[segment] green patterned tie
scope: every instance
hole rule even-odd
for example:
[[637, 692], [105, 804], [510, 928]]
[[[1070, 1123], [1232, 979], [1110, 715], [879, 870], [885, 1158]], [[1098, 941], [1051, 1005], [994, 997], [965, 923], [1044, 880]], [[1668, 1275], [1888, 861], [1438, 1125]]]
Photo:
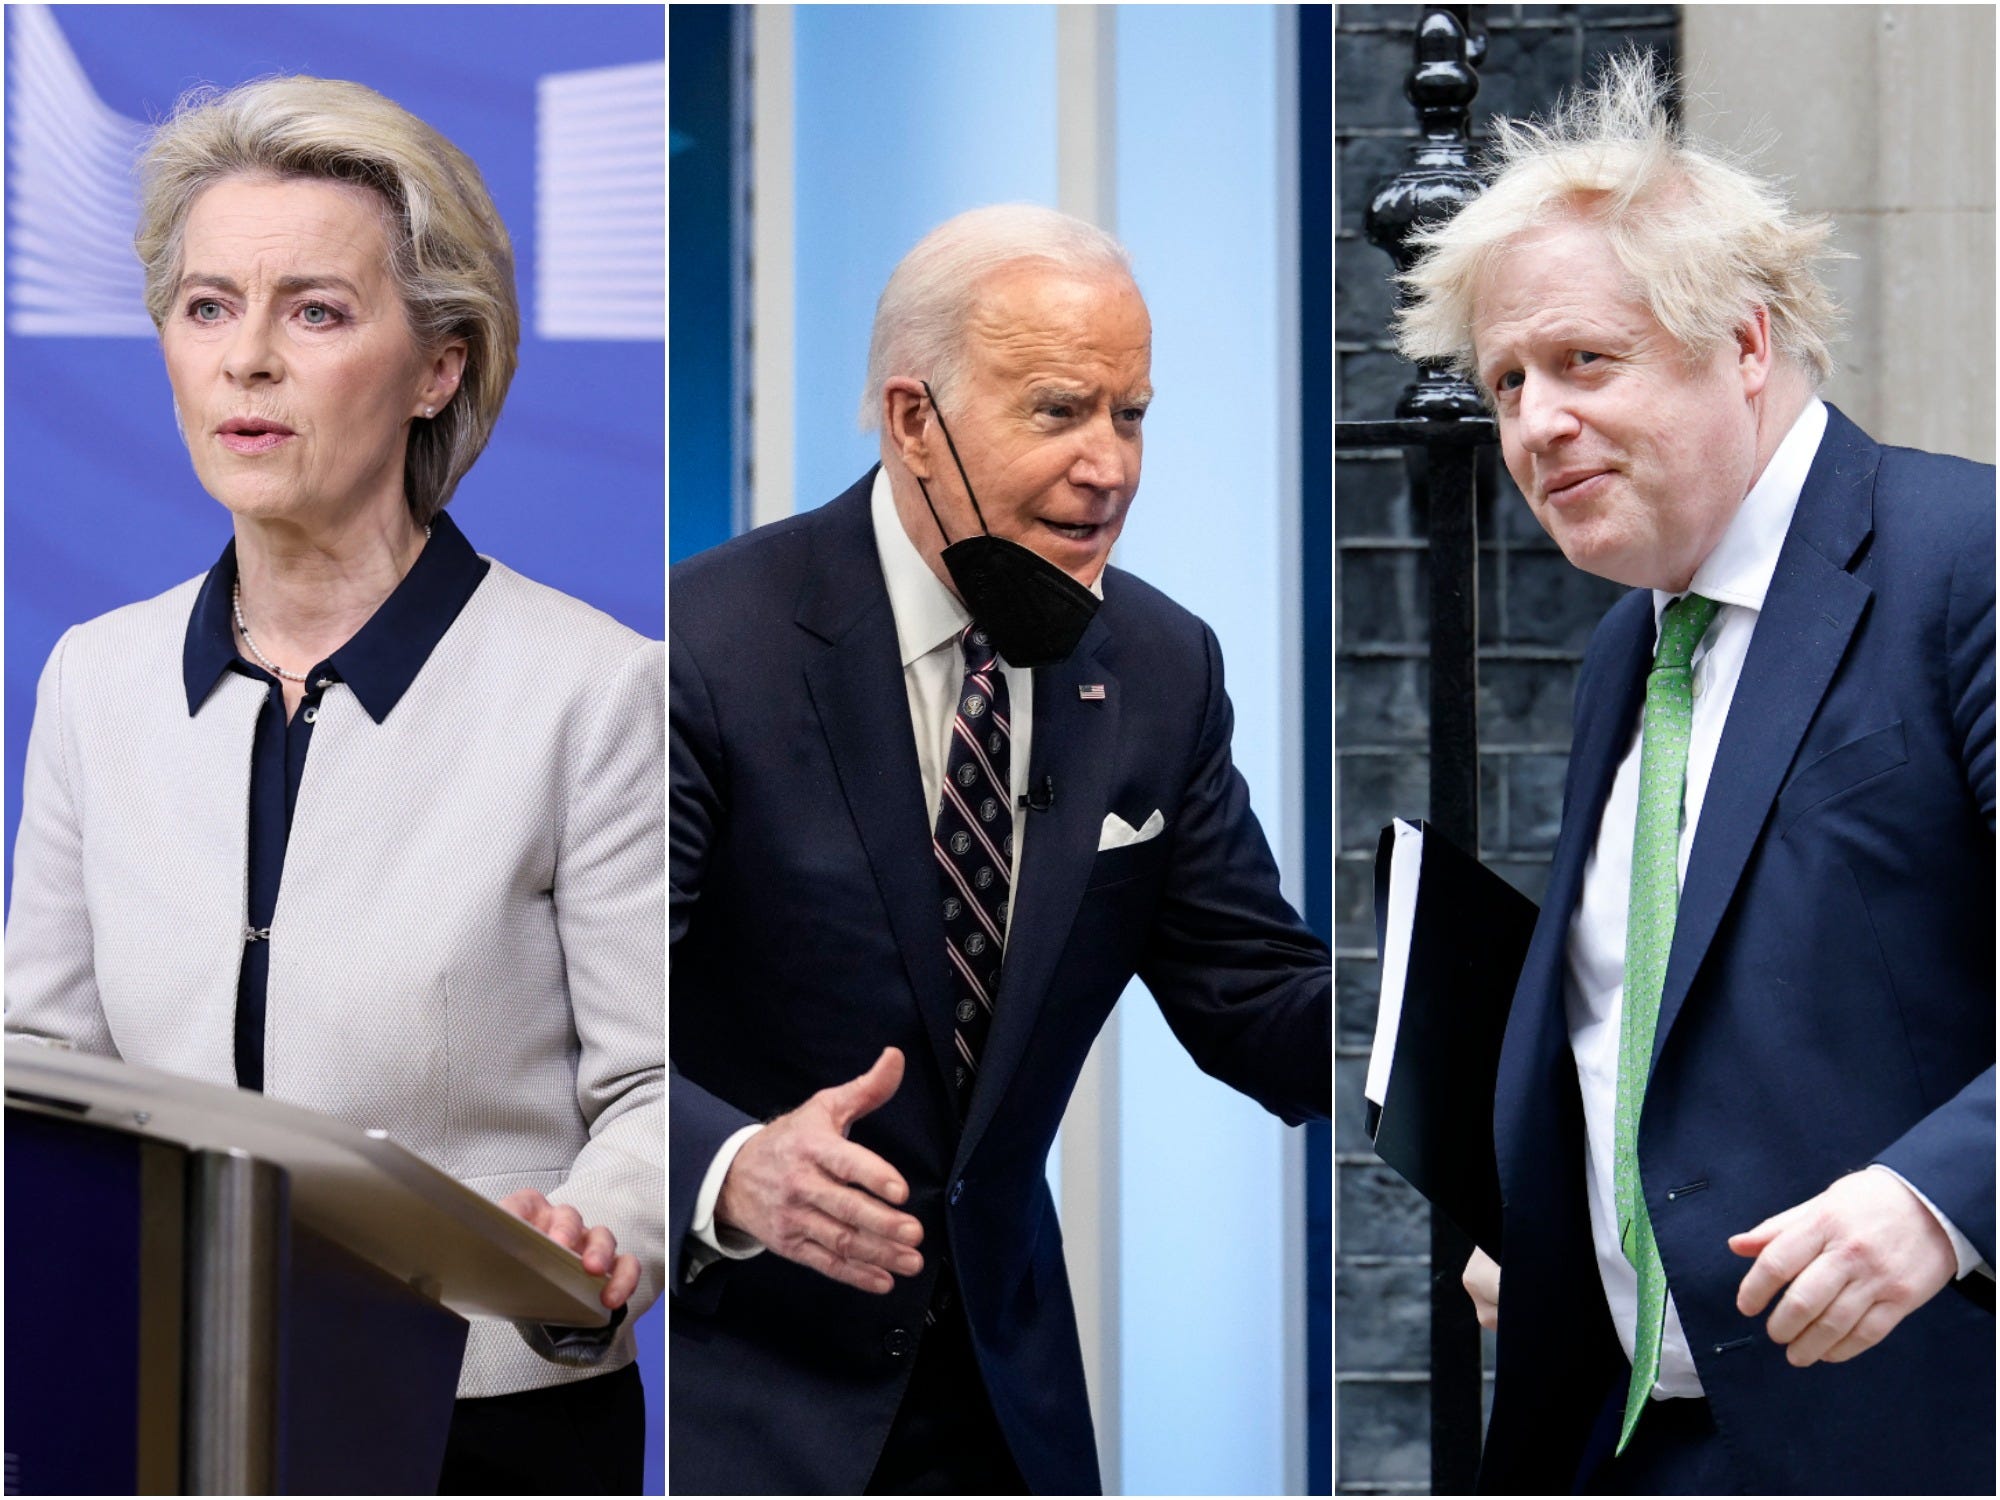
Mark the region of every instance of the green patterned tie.
[[1639, 1174], [1637, 1138], [1665, 973], [1675, 927], [1679, 892], [1678, 856], [1692, 712], [1690, 660], [1720, 605], [1691, 593], [1667, 606], [1645, 697], [1638, 808], [1633, 847], [1615, 1121], [1614, 1180], [1621, 1249], [1637, 1272], [1637, 1320], [1631, 1379], [1617, 1449], [1622, 1454], [1635, 1429], [1657, 1377], [1666, 1299], [1665, 1277]]

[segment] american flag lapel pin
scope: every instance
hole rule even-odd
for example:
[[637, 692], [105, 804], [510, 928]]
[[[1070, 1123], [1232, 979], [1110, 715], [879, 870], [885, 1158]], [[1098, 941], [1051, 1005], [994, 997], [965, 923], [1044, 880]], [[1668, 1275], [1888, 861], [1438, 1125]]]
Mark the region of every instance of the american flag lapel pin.
[[1106, 697], [1106, 690], [1104, 685], [1100, 683], [1078, 684], [1078, 691], [1079, 699], [1083, 701], [1103, 701]]

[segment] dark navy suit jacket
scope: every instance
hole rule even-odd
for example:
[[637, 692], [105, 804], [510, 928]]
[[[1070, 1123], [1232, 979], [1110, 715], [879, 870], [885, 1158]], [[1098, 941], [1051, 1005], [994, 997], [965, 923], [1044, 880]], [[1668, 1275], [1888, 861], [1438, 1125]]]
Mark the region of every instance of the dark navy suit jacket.
[[[1723, 733], [1685, 877], [1639, 1138], [1641, 1174], [1664, 1265], [1719, 1432], [1748, 1492], [1993, 1492], [1995, 1325], [1990, 1284], [1949, 1287], [1858, 1359], [1799, 1370], [1733, 1300], [1748, 1265], [1725, 1240], [1875, 1161], [1901, 1172], [1994, 1261], [1994, 469], [1877, 443], [1832, 410], [1765, 601]], [[1605, 1392], [1629, 1378], [1598, 1280], [1585, 1200], [1583, 1121], [1563, 1002], [1567, 931], [1614, 773], [1633, 736], [1655, 635], [1650, 593], [1626, 596], [1600, 624], [1582, 666], [1562, 825], [1543, 908], [1506, 1031], [1494, 1119], [1504, 1206], [1497, 1382], [1481, 1487], [1505, 1492], [1567, 1491]]]
[[[851, 1290], [773, 1254], [713, 1266], [676, 1292], [671, 1309], [671, 1487], [674, 1491], [859, 1492], [869, 1478], [907, 1383], [942, 1251], [948, 1250], [993, 1406], [1023, 1475], [1038, 1492], [1093, 1492], [1100, 1485], [1076, 1327], [1044, 1161], [1090, 1044], [1130, 977], [1140, 975], [1197, 1063], [1292, 1123], [1330, 1110], [1331, 995], [1327, 953], [1280, 897], [1274, 864], [1230, 755], [1231, 717], [1216, 640], [1200, 621], [1130, 575], [1107, 570], [1102, 608], [1069, 662], [1036, 672], [1031, 785], [1053, 778], [1054, 805], [1029, 821], [996, 1016], [963, 1129], [951, 1104], [951, 993], [937, 883], [895, 628], [874, 545], [867, 477], [828, 506], [753, 532], [673, 570], [670, 594], [671, 918], [670, 1245], [683, 1243], [702, 1173], [727, 1135], [864, 1071], [886, 1044], [902, 1048], [909, 1067], [898, 1095], [851, 1133], [905, 1174], [925, 1236], [926, 1270], [882, 1297]], [[1158, 809], [1166, 830], [1149, 842], [1097, 852], [1107, 812], [1138, 828]]]

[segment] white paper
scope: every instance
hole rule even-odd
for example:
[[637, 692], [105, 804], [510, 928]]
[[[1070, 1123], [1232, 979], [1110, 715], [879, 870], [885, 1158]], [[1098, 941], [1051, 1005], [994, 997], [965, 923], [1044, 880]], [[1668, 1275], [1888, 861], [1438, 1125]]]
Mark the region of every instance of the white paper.
[[1391, 848], [1390, 877], [1383, 949], [1380, 955], [1381, 979], [1376, 1026], [1364, 1088], [1365, 1098], [1379, 1107], [1385, 1102], [1400, 1020], [1415, 917], [1422, 858], [1423, 831], [1400, 818], [1394, 820], [1395, 838]]

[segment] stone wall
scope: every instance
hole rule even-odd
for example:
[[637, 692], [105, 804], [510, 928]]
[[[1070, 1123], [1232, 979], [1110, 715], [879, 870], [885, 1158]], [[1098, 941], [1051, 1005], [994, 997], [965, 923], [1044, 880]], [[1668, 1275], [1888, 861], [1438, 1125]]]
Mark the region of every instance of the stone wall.
[[1868, 5], [1830, 6], [1706, 5], [1688, 8], [1681, 58], [1688, 75], [1687, 119], [1692, 130], [1723, 145], [1759, 148], [1759, 166], [1784, 177], [1798, 209], [1831, 217], [1834, 246], [1852, 257], [1827, 267], [1827, 280], [1849, 315], [1825, 395], [1878, 440], [1993, 462], [1995, 454], [1995, 10], [1989, 6]]
[[[1336, 1490], [1341, 1493], [1421, 1493], [1429, 1491], [1427, 1215], [1422, 1201], [1374, 1158], [1362, 1130], [1362, 1086], [1376, 998], [1372, 863], [1379, 828], [1391, 817], [1426, 813], [1427, 653], [1426, 519], [1412, 495], [1400, 451], [1340, 453], [1336, 470], [1337, 1055], [1336, 1062]], [[1558, 823], [1575, 673], [1592, 627], [1622, 590], [1573, 570], [1546, 539], [1496, 460], [1481, 491], [1479, 580], [1482, 857], [1531, 897], [1539, 898]], [[1404, 93], [1416, 6], [1348, 5], [1336, 11], [1336, 303], [1337, 409], [1340, 420], [1388, 417], [1411, 374], [1388, 342], [1389, 260], [1362, 235], [1367, 199], [1403, 165], [1416, 123]], [[1676, 54], [1678, 6], [1475, 6], [1490, 43], [1473, 112], [1476, 139], [1494, 114], [1537, 113], [1628, 41]], [[1459, 1267], [1439, 1268], [1456, 1284]]]

